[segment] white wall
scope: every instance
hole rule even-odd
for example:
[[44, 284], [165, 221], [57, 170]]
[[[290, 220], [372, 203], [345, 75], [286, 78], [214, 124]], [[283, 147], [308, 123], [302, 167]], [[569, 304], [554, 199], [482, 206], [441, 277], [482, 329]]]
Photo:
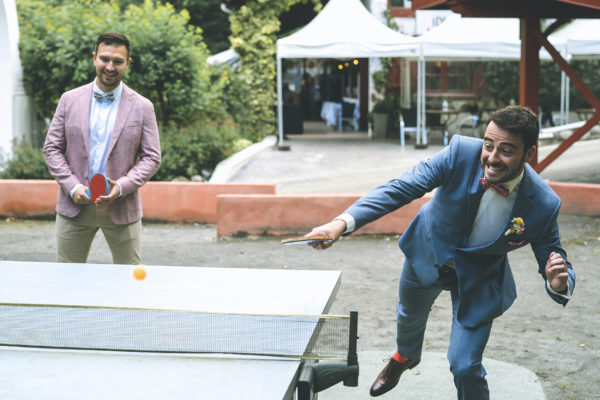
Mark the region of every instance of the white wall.
[[0, 61], [0, 75], [6, 83], [4, 89], [0, 91], [0, 153], [5, 157], [11, 154], [13, 137], [19, 138], [28, 135], [38, 126], [30, 97], [26, 95], [23, 85], [23, 76], [18, 47], [19, 33], [16, 4], [14, 0], [0, 0]]

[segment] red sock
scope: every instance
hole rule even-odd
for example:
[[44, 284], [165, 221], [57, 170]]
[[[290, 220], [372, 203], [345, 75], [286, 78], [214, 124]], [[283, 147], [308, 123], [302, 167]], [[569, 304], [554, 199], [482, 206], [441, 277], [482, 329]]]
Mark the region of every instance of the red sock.
[[396, 361], [400, 363], [404, 363], [405, 362], [408, 360], [407, 358], [401, 355], [400, 355], [398, 351], [396, 351], [393, 356], [392, 358]]

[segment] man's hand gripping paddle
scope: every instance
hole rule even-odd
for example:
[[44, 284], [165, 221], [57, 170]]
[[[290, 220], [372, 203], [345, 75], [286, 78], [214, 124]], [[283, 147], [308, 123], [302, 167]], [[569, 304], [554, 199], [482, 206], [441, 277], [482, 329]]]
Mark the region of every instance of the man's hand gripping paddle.
[[107, 179], [105, 175], [100, 173], [93, 176], [90, 182], [89, 187], [86, 192], [87, 196], [90, 198], [91, 202], [96, 202], [99, 196], [104, 196], [108, 194], [109, 190], [109, 184]]
[[311, 237], [304, 236], [284, 239], [279, 242], [284, 245], [290, 245], [311, 244], [321, 244], [326, 242], [331, 244], [333, 241], [331, 237], [326, 235], [319, 235], [317, 236], [309, 236]]

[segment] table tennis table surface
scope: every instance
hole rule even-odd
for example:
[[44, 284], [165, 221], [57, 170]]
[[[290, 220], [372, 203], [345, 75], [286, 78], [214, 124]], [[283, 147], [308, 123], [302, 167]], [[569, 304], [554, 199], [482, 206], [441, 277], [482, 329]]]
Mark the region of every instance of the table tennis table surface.
[[[145, 280], [135, 280], [132, 274], [134, 266], [95, 264], [71, 264], [0, 261], [0, 303], [150, 309], [225, 313], [318, 315], [328, 313], [341, 282], [341, 271], [153, 266], [142, 266], [148, 272]], [[203, 354], [133, 353], [129, 352], [9, 347], [1, 346], [0, 351], [0, 398], [21, 400], [68, 399], [238, 399], [292, 399], [303, 360], [270, 357]]]

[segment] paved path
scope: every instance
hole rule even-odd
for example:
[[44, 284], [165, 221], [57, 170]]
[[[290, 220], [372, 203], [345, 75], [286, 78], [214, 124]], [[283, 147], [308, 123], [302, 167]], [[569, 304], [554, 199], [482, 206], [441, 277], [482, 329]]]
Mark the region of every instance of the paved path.
[[[303, 135], [289, 135], [285, 143], [290, 146], [290, 151], [279, 151], [274, 148], [270, 151], [263, 151], [257, 156], [251, 159], [235, 172], [228, 181], [233, 182], [276, 183], [278, 194], [333, 193], [364, 193], [376, 186], [398, 176], [419, 161], [428, 158], [442, 149], [441, 138], [434, 136], [428, 149], [414, 149], [414, 141], [410, 140], [403, 149], [397, 140], [372, 140], [363, 132], [348, 132], [340, 133], [331, 131], [326, 133], [311, 133]], [[597, 155], [600, 151], [600, 139], [579, 141], [542, 172], [541, 176], [546, 179], [565, 182], [600, 183], [600, 159]], [[540, 161], [557, 146], [541, 143], [539, 153]]]

